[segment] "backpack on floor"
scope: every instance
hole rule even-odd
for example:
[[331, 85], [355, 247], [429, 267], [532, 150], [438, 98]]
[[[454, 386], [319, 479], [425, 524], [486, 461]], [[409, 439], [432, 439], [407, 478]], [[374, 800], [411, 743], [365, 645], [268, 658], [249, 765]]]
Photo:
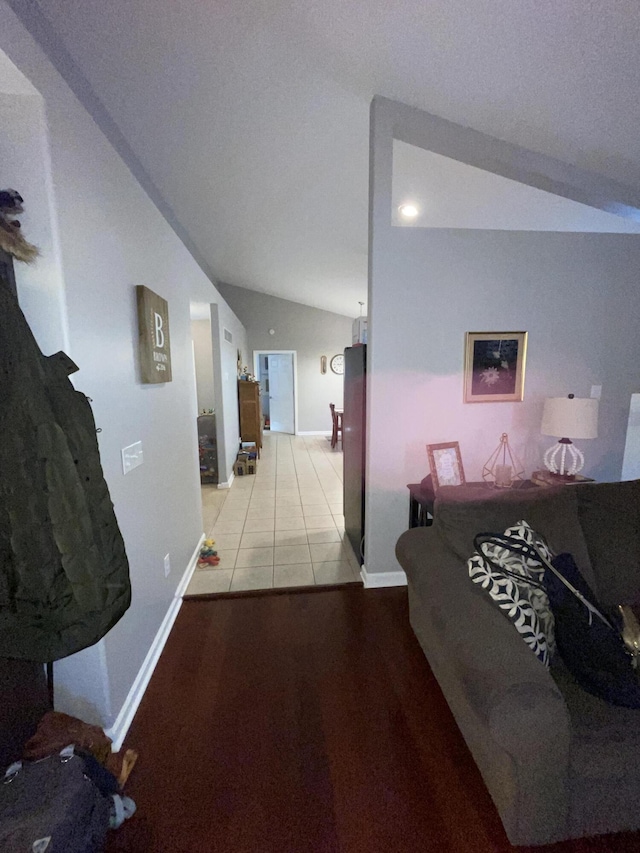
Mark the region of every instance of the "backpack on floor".
[[0, 783], [0, 853], [92, 853], [99, 853], [103, 848], [110, 821], [111, 797], [103, 794], [86, 773], [84, 760], [71, 746], [46, 758], [36, 761], [16, 762], [9, 767]]

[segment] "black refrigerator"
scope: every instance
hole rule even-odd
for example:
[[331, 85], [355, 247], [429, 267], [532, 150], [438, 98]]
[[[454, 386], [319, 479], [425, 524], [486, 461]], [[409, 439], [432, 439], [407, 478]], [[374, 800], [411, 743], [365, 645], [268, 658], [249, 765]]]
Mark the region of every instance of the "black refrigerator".
[[365, 444], [366, 422], [366, 344], [347, 348], [344, 352], [344, 395], [342, 440], [343, 450], [343, 489], [345, 532], [362, 566], [363, 561], [364, 547], [365, 501]]

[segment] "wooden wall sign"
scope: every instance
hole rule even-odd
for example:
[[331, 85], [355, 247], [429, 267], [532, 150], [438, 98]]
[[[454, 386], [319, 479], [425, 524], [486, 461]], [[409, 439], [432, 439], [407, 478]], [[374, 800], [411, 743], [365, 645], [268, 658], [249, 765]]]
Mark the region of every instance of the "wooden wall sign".
[[139, 346], [139, 355], [142, 383], [163, 383], [172, 381], [168, 306], [167, 301], [146, 287], [139, 284], [136, 288], [138, 314]]

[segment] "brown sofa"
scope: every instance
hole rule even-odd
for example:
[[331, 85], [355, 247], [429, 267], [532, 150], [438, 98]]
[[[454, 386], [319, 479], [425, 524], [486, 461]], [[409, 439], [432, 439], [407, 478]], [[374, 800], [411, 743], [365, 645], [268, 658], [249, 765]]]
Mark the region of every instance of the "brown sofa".
[[543, 844], [569, 838], [640, 828], [640, 711], [614, 707], [581, 690], [558, 658], [546, 670], [485, 592], [469, 580], [465, 561], [473, 552], [473, 536], [479, 532], [499, 532], [523, 518], [546, 537], [555, 552], [570, 551], [603, 604], [640, 604], [640, 480], [618, 483], [586, 484], [502, 492], [470, 487], [441, 488], [435, 504], [433, 526], [406, 531], [397, 542], [396, 553], [408, 579], [411, 624], [489, 790], [512, 845]]

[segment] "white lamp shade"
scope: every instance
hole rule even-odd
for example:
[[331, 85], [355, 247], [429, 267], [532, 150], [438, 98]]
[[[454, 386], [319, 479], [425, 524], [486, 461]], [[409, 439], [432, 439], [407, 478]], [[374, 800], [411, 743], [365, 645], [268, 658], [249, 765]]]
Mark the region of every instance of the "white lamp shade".
[[597, 438], [598, 410], [598, 399], [584, 398], [555, 397], [545, 399], [541, 431], [544, 435], [574, 439], [588, 439]]

